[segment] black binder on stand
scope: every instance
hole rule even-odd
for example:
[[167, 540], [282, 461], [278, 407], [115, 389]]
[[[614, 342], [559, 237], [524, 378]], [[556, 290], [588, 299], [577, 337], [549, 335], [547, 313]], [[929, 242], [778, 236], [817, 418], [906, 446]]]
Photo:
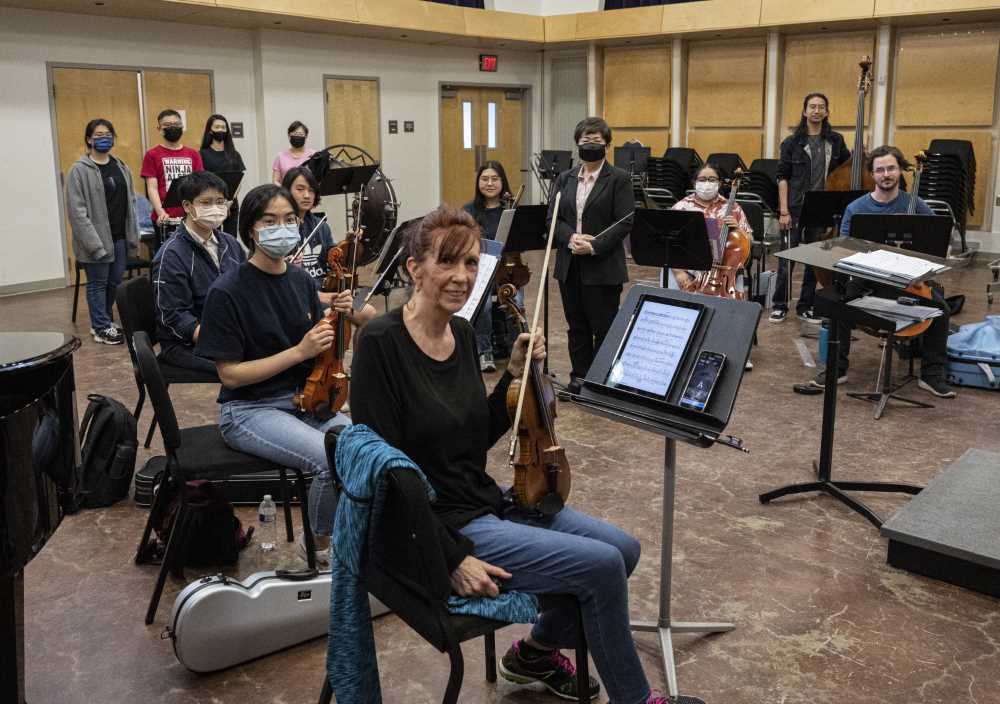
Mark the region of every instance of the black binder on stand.
[[[628, 294], [586, 376], [581, 392], [569, 399], [582, 410], [656, 434], [665, 438], [659, 614], [655, 621], [632, 622], [632, 631], [658, 633], [670, 701], [691, 704], [702, 701], [696, 697], [679, 696], [672, 647], [672, 633], [719, 633], [735, 629], [734, 623], [695, 623], [672, 621], [670, 597], [677, 440], [703, 448], [719, 443], [747, 453], [740, 440], [723, 434], [731, 416], [762, 307], [758, 304], [640, 285], [635, 285]], [[618, 365], [626, 356], [631, 333], [644, 313], [661, 318], [646, 325], [638, 344], [651, 344], [655, 360], [649, 365], [630, 361], [644, 377], [639, 383], [665, 387], [666, 392], [641, 395], [620, 392]], [[684, 409], [677, 402], [701, 352], [723, 353], [726, 359], [703, 412]], [[704, 266], [704, 256], [710, 261], [706, 236], [703, 251], [696, 235], [678, 240], [691, 246], [696, 255], [670, 262], [671, 266]], [[682, 246], [660, 246], [662, 264]], [[665, 366], [660, 359], [672, 347], [674, 359]], [[690, 310], [699, 310], [694, 323]], [[664, 368], [673, 381], [663, 378]], [[665, 317], [677, 313], [668, 323]], [[693, 213], [702, 222], [702, 214]]]

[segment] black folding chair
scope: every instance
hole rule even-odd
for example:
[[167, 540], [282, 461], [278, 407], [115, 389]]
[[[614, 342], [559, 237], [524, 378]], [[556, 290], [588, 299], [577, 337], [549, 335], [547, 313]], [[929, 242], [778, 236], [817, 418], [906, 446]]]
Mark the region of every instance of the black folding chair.
[[172, 523], [156, 584], [144, 619], [147, 625], [153, 623], [168, 571], [183, 578], [182, 556], [186, 545], [190, 514], [194, 509], [186, 500], [186, 482], [195, 479], [222, 481], [233, 475], [279, 472], [288, 543], [294, 540], [286, 468], [295, 474], [302, 517], [304, 536], [309, 567], [315, 569], [314, 544], [308, 513], [305, 478], [301, 469], [282, 467], [264, 459], [233, 450], [226, 445], [216, 424], [179, 429], [172, 403], [147, 333], [141, 330], [135, 333], [133, 343], [139, 368], [159, 424], [167, 459], [159, 490], [156, 492], [135, 557], [137, 565], [150, 561], [147, 546], [153, 528], [166, 508], [167, 484], [176, 483], [180, 507]]
[[[449, 655], [451, 668], [443, 704], [457, 703], [464, 676], [464, 663], [460, 643], [483, 636], [485, 651], [486, 681], [497, 682], [495, 631], [510, 624], [481, 617], [451, 614], [447, 608], [447, 600], [451, 592], [450, 578], [423, 483], [413, 471], [402, 469], [389, 470], [384, 495], [376, 495], [369, 532], [365, 579], [368, 592], [381, 601], [430, 644]], [[589, 702], [589, 670], [587, 648], [580, 615], [578, 621], [576, 656], [578, 703]], [[579, 605], [575, 597], [567, 595], [541, 595], [540, 600], [543, 609], [572, 604], [579, 614]], [[326, 442], [331, 471], [336, 475], [335, 456], [336, 439], [338, 428], [327, 433]], [[319, 703], [328, 704], [332, 701], [332, 687], [325, 676]], [[387, 520], [376, 520], [376, 514], [384, 515]]]
[[[140, 331], [145, 332], [150, 340], [154, 340], [156, 329], [152, 286], [148, 277], [144, 276], [123, 281], [116, 290], [116, 300], [124, 331], [124, 335], [132, 363], [139, 396], [133, 415], [138, 420], [144, 404], [146, 394], [133, 343], [134, 335]], [[217, 373], [209, 373], [177, 366], [158, 360], [159, 369], [167, 387], [172, 384], [204, 383], [221, 384]], [[157, 419], [154, 407], [154, 414], [143, 446], [149, 448], [157, 423]]]

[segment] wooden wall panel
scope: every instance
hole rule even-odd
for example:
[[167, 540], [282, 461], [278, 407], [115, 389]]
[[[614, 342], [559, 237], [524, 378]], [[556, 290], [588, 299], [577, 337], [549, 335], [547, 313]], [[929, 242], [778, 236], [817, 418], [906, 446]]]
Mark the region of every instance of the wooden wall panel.
[[645, 146], [650, 147], [652, 156], [661, 157], [669, 145], [669, 129], [661, 128], [613, 128], [613, 145], [622, 146], [628, 140], [638, 140]]
[[892, 136], [892, 143], [896, 146], [912, 161], [914, 154], [927, 147], [932, 139], [963, 139], [972, 142], [975, 154], [977, 168], [976, 175], [975, 214], [969, 216], [968, 223], [969, 227], [981, 225], [984, 221], [988, 203], [992, 198], [987, 197], [990, 187], [990, 176], [994, 162], [991, 132], [986, 130], [960, 130], [940, 128], [913, 128], [909, 129], [896, 129]]
[[380, 106], [379, 83], [377, 79], [361, 79], [327, 78], [325, 82], [326, 116], [326, 144], [354, 144], [364, 149], [380, 160]]
[[760, 25], [774, 25], [870, 18], [874, 15], [875, 0], [838, 0], [834, 3], [827, 0], [761, 0]]
[[997, 75], [999, 33], [994, 30], [977, 32], [947, 32], [905, 33], [899, 37], [895, 73], [894, 120], [896, 126], [992, 126]]
[[663, 19], [661, 30], [663, 34], [699, 31], [731, 29], [736, 28], [741, 29], [758, 24], [762, 0], [701, 0], [696, 3], [681, 3], [665, 5], [663, 9]]
[[[861, 33], [809, 35], [789, 37], [785, 41], [784, 64], [782, 126], [793, 128], [799, 123], [804, 95], [814, 92], [822, 92], [830, 100], [831, 122], [836, 128], [854, 127], [860, 60], [866, 55], [874, 59], [874, 32]], [[871, 97], [870, 92], [866, 102], [866, 125], [870, 119]]]
[[695, 42], [689, 45], [687, 68], [687, 105], [688, 127], [763, 127], [765, 68], [766, 57], [764, 38], [747, 40]]
[[637, 48], [606, 48], [604, 52], [604, 117], [612, 127], [668, 127], [670, 123], [671, 75], [671, 54], [669, 44]]
[[658, 34], [662, 24], [663, 6], [648, 6], [638, 8], [581, 13], [577, 14], [576, 39], [599, 39]]
[[758, 129], [695, 129], [688, 132], [687, 146], [695, 149], [703, 159], [713, 152], [738, 153], [748, 166], [753, 160], [762, 156], [762, 131]]

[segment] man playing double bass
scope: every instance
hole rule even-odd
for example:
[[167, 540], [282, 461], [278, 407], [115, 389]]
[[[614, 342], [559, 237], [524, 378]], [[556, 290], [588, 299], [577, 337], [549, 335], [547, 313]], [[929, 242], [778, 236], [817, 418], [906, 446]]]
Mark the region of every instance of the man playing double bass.
[[[831, 128], [829, 121], [829, 106], [827, 97], [821, 93], [810, 93], [805, 97], [800, 122], [794, 133], [782, 142], [777, 173], [779, 197], [779, 224], [782, 230], [788, 232], [790, 248], [797, 246], [802, 242], [811, 242], [818, 233], [800, 228], [799, 223], [804, 196], [807, 191], [825, 190], [827, 175], [849, 159], [851, 154], [842, 135]], [[788, 261], [779, 258], [773, 309], [769, 317], [770, 323], [782, 323], [787, 315], [790, 287]], [[817, 325], [821, 320], [812, 310], [816, 284], [815, 275], [811, 267], [806, 265], [796, 311], [797, 318]]]

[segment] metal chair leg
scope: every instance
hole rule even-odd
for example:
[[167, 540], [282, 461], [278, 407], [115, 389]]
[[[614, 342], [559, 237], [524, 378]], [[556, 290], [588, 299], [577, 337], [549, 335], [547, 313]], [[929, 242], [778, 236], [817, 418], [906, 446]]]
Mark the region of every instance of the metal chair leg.
[[293, 542], [294, 538], [288, 484], [286, 468], [282, 467], [279, 472], [286, 531], [286, 538], [287, 542]]
[[484, 656], [486, 672], [485, 675], [487, 683], [495, 683], [497, 680], [496, 655], [496, 651], [495, 632], [484, 635]]
[[168, 465], [160, 481], [159, 490], [156, 491], [136, 553], [134, 560], [136, 564], [140, 565], [148, 562], [147, 546], [153, 527], [159, 520], [161, 513], [166, 509], [168, 492], [167, 488], [168, 482], [172, 481], [172, 476]]
[[157, 424], [157, 419], [154, 411], [154, 413], [144, 443], [144, 448], [148, 449], [150, 447], [154, 432]]
[[186, 503], [182, 503], [172, 527], [155, 586], [148, 607], [144, 624], [149, 625], [153, 623], [158, 606], [165, 584], [168, 571], [171, 571], [172, 564], [177, 558], [177, 554], [183, 542], [190, 510]]
[[310, 569], [316, 569], [315, 554], [315, 542], [311, 526], [308, 507], [308, 493], [305, 481], [304, 474], [301, 469], [295, 468], [289, 468], [296, 476], [297, 489], [300, 502], [300, 509], [302, 517], [304, 538], [304, 542], [306, 547], [307, 560], [307, 564]]
[[144, 384], [138, 383], [139, 394], [137, 404], [133, 413], [133, 417], [138, 421], [141, 414], [143, 408], [146, 395], [145, 388]]
[[75, 273], [74, 296], [71, 318], [71, 322], [75, 323], [77, 319], [79, 295], [81, 279], [81, 268], [79, 263], [75, 261]]
[[576, 667], [577, 671], [577, 689], [578, 691], [577, 700], [579, 704], [588, 704], [590, 700], [588, 648], [585, 635], [583, 623], [583, 612], [578, 600], [577, 602], [577, 612], [578, 628], [577, 645], [575, 652]]
[[329, 680], [326, 674], [324, 672], [324, 682], [320, 697], [318, 704], [331, 704], [333, 695]]
[[448, 683], [442, 704], [457, 704], [458, 698], [464, 678], [464, 662], [460, 645], [453, 641], [449, 643], [448, 651], [451, 667]]

